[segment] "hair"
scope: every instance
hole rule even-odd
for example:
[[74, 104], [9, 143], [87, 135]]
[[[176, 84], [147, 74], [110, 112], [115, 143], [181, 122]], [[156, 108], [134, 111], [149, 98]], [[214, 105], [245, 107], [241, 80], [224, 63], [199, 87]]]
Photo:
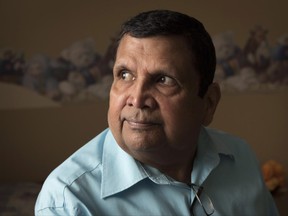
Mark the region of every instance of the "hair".
[[205, 29], [202, 23], [193, 17], [177, 12], [168, 10], [153, 10], [151, 11], [143, 12], [133, 17], [124, 23], [123, 24], [117, 40], [116, 50], [123, 36], [128, 34], [133, 37], [140, 38], [159, 36], [183, 36], [186, 40], [192, 52], [191, 57], [194, 64], [195, 68], [199, 74], [200, 80], [200, 85], [198, 94], [200, 97], [204, 97], [210, 84], [213, 82], [216, 64], [216, 58], [215, 49], [211, 38], [209, 34]]

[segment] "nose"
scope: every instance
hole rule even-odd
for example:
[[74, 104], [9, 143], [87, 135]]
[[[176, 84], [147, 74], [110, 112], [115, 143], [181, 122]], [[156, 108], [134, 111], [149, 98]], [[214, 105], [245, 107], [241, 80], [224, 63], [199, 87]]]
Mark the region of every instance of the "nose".
[[154, 97], [153, 91], [151, 86], [143, 80], [138, 80], [136, 79], [130, 89], [128, 93], [129, 95], [127, 99], [127, 104], [128, 106], [132, 106], [136, 108], [143, 109], [151, 109], [155, 108], [157, 103]]

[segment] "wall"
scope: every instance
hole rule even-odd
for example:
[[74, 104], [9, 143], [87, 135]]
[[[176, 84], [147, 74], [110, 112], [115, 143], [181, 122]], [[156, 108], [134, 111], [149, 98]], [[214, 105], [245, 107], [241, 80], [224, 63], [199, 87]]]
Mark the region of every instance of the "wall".
[[210, 126], [221, 129], [246, 139], [250, 144], [258, 156], [260, 163], [270, 159], [275, 159], [284, 164], [286, 168], [287, 174], [288, 168], [287, 152], [288, 148], [288, 136], [287, 132], [288, 124], [288, 91], [283, 92], [273, 93], [256, 93], [226, 94], [224, 93], [219, 105], [213, 122]]
[[0, 152], [1, 164], [0, 182], [7, 182], [30, 181], [42, 182], [47, 177], [50, 172], [70, 155], [102, 130], [107, 127], [106, 112], [107, 114], [108, 101], [96, 100], [94, 103], [73, 105], [64, 107], [51, 107], [45, 108], [41, 107], [18, 109], [0, 110], [0, 116], [1, 120], [0, 129], [0, 138], [1, 148]]
[[247, 0], [237, 1], [226, 0], [212, 1], [205, 0], [201, 1], [183, 0], [179, 1], [165, 0], [150, 0], [146, 1], [132, 0], [124, 0], [120, 1], [116, 0], [103, 1], [97, 0], [83, 0], [85, 1], [71, 0], [54, 1], [44, 0], [40, 1], [36, 0], [0, 0], [0, 24], [1, 28], [0, 41], [0, 48], [5, 47], [10, 47], [24, 51], [29, 56], [39, 52], [44, 52], [53, 56], [57, 56], [61, 50], [75, 41], [89, 36], [94, 37], [97, 42], [97, 48], [100, 52], [104, 52], [108, 44], [110, 39], [117, 31], [121, 23], [129, 17], [143, 10], [161, 8], [178, 10], [187, 13], [200, 19], [206, 26], [208, 30], [212, 35], [221, 32], [232, 29], [238, 42], [242, 45], [247, 38], [250, 28], [257, 24], [261, 24], [270, 30], [269, 36], [272, 41], [284, 33], [287, 33], [287, 26], [284, 20], [288, 20], [287, 8], [288, 4], [287, 0], [267, 1], [256, 0], [252, 1]]

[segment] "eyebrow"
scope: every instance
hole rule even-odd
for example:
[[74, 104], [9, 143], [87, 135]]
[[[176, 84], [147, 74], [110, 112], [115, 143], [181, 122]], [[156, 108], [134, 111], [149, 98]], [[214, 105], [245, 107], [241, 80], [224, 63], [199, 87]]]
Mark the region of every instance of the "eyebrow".
[[120, 68], [125, 68], [125, 69], [129, 68], [129, 65], [131, 65], [131, 60], [124, 59], [120, 59], [120, 60], [114, 62], [114, 68], [118, 69], [118, 68], [122, 69]]
[[119, 70], [126, 69], [130, 68], [126, 65], [128, 64], [120, 63], [121, 64], [114, 63], [113, 70], [114, 73], [114, 70]]
[[[148, 71], [148, 74], [151, 76], [163, 75], [171, 77], [176, 79], [180, 81], [179, 79], [179, 75], [178, 77], [176, 72], [175, 74], [175, 68], [167, 66], [164, 66], [164, 67], [157, 69], [156, 67], [156, 69], [152, 71]], [[130, 68], [132, 67], [129, 67], [129, 64], [124, 63], [126, 62], [121, 62], [117, 64], [117, 63], [114, 64], [113, 71], [114, 73], [114, 70], [117, 71], [124, 69], [125, 69], [127, 70], [132, 72], [135, 71]]]

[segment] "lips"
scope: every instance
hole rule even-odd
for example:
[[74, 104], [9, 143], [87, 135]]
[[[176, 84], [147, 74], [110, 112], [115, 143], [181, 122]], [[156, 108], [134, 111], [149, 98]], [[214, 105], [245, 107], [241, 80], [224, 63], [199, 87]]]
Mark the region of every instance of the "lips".
[[124, 119], [124, 123], [128, 123], [127, 124], [131, 129], [136, 130], [146, 130], [151, 129], [155, 127], [159, 127], [161, 125], [160, 123], [156, 121], [146, 120], [127, 119]]

